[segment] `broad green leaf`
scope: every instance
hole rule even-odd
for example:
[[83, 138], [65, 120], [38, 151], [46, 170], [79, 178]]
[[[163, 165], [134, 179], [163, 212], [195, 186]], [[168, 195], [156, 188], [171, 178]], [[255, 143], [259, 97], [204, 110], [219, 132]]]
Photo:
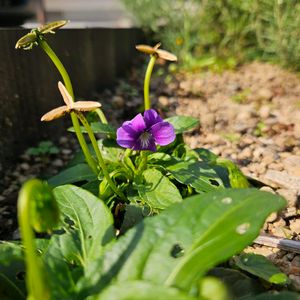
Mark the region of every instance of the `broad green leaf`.
[[159, 209], [164, 209], [174, 203], [183, 201], [181, 195], [176, 186], [165, 176], [159, 171], [155, 169], [146, 169], [142, 174], [144, 181], [142, 184], [136, 185], [140, 196], [144, 202], [152, 208]]
[[[106, 124], [99, 122], [92, 122], [90, 125], [94, 133], [99, 133], [106, 134], [110, 135], [113, 139], [116, 135], [116, 129], [112, 126], [108, 124]], [[86, 133], [87, 133], [86, 129], [82, 126], [81, 127], [81, 132]], [[69, 130], [67, 131], [71, 132], [75, 132], [74, 128], [72, 127], [71, 127], [67, 129]]]
[[0, 299], [6, 300], [15, 299], [26, 299], [25, 278], [25, 268], [23, 260], [23, 252], [20, 244], [8, 242], [0, 242]]
[[246, 188], [250, 187], [250, 185], [248, 181], [246, 176], [241, 172], [237, 165], [232, 162], [232, 161], [225, 159], [218, 158], [216, 162], [217, 165], [224, 167], [228, 170], [229, 176], [230, 184], [232, 188]]
[[211, 162], [215, 162], [219, 156], [218, 156], [212, 152], [207, 149], [203, 148], [195, 148], [197, 149], [192, 149], [197, 153], [199, 157], [202, 161]]
[[112, 162], [119, 163], [123, 156], [125, 151], [125, 149], [120, 148], [120, 146], [115, 142], [117, 141], [109, 139], [105, 139], [103, 140], [98, 140], [98, 144], [104, 159], [107, 161]]
[[[70, 238], [65, 239], [65, 235], [59, 235], [61, 246], [61, 250], [67, 261], [80, 260], [84, 265], [88, 259], [89, 260], [99, 256], [104, 245], [114, 238], [113, 219], [110, 211], [102, 201], [89, 192], [76, 186], [67, 185], [54, 188], [54, 194], [60, 209], [62, 215], [63, 227], [66, 232], [70, 234]], [[63, 243], [66, 239], [69, 243]], [[71, 241], [71, 237], [76, 239]]]
[[183, 184], [189, 185], [195, 188], [196, 192], [200, 193], [212, 191], [217, 190], [215, 189], [225, 187], [221, 179], [213, 168], [209, 166], [206, 162], [180, 161], [176, 163], [171, 163], [166, 165], [166, 169], [173, 175], [176, 180]]
[[92, 181], [96, 179], [97, 179], [96, 176], [87, 164], [81, 163], [83, 164], [78, 164], [71, 167], [62, 171], [56, 175], [50, 178], [48, 181], [49, 184], [54, 187], [61, 185], [70, 183], [74, 183], [84, 181]]
[[222, 281], [226, 285], [227, 289], [230, 294], [230, 300], [236, 300], [253, 299], [254, 296], [265, 291], [259, 281], [252, 278], [237, 270], [226, 268], [221, 267], [217, 267], [209, 271], [208, 275], [216, 277]]
[[228, 292], [224, 283], [220, 280], [214, 277], [210, 276], [206, 276], [200, 281], [199, 286], [199, 292], [200, 296], [207, 300], [229, 300], [228, 293]]
[[162, 285], [149, 283], [144, 281], [131, 281], [133, 282], [120, 283], [114, 284], [110, 286], [97, 296], [88, 297], [88, 300], [143, 300], [196, 300], [201, 298], [196, 298], [192, 297], [185, 293], [174, 288], [166, 287]]
[[113, 226], [113, 219], [110, 211], [102, 201], [87, 191], [78, 187], [70, 185], [64, 185], [54, 189], [54, 193], [61, 212], [61, 230], [56, 231], [52, 236], [47, 249], [43, 252], [43, 259], [47, 267], [48, 275], [51, 279], [52, 292], [54, 299], [74, 299], [77, 294], [76, 283], [83, 274], [87, 265], [92, 264], [95, 259], [100, 257], [103, 253], [103, 247], [115, 237]]
[[100, 277], [93, 272], [89, 275], [98, 289], [104, 288], [114, 277], [115, 281], [124, 282], [132, 280], [145, 280], [154, 283], [180, 287], [184, 290], [189, 290], [193, 285], [207, 270], [231, 257], [253, 241], [258, 234], [265, 219], [270, 213], [279, 209], [285, 205], [285, 200], [281, 197], [265, 192], [249, 189], [227, 189], [195, 196], [186, 199], [181, 203], [175, 204], [157, 216], [147, 218], [118, 239], [105, 254], [102, 261], [104, 274]]
[[239, 256], [235, 258], [235, 262], [238, 267], [243, 270], [248, 272], [253, 275], [257, 276], [271, 283], [276, 284], [285, 284], [289, 282], [289, 278], [283, 273], [264, 256], [251, 253], [244, 253]]
[[195, 118], [188, 116], [174, 116], [163, 120], [170, 123], [174, 126], [175, 132], [177, 134], [179, 134], [194, 128], [199, 125], [199, 120]]
[[145, 215], [144, 216], [144, 211], [146, 208], [136, 204], [128, 204], [130, 205], [126, 205], [125, 211], [124, 218], [120, 231], [122, 234], [144, 219]]
[[96, 180], [88, 182], [81, 186], [81, 188], [82, 188], [92, 193], [93, 195], [98, 196], [99, 194], [99, 186], [100, 182], [99, 180]]
[[252, 298], [251, 300], [300, 300], [300, 296], [299, 293], [296, 293], [288, 291], [284, 291], [282, 292], [276, 292], [270, 293], [272, 292], [266, 293], [264, 293]]
[[198, 161], [199, 159], [198, 153], [195, 151], [189, 148], [189, 146], [184, 143], [183, 143], [181, 144], [180, 144], [175, 148], [173, 152], [173, 156], [185, 161]]

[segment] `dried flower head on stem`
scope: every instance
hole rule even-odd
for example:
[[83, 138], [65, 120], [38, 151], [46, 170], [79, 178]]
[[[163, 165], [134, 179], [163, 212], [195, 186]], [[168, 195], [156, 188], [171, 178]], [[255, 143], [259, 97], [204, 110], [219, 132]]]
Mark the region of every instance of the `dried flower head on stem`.
[[32, 29], [31, 32], [25, 35], [18, 40], [15, 46], [16, 50], [17, 49], [21, 48], [25, 50], [29, 50], [33, 48], [33, 46], [38, 45], [38, 40], [43, 39], [44, 35], [50, 33], [54, 34], [56, 29], [57, 30], [67, 24], [70, 21], [64, 20], [60, 20], [43, 25], [37, 28]]
[[41, 121], [51, 121], [55, 119], [59, 118], [70, 112], [75, 111], [73, 112], [92, 111], [102, 106], [99, 102], [91, 101], [80, 101], [74, 102], [73, 99], [65, 87], [61, 82], [58, 82], [58, 87], [65, 103], [66, 105], [58, 107], [50, 111], [42, 116]]

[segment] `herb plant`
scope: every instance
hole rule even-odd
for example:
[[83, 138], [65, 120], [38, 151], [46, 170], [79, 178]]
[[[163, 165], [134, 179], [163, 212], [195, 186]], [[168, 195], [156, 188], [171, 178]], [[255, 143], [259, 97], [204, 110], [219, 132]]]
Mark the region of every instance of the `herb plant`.
[[[211, 269], [240, 252], [256, 238], [264, 221], [269, 214], [282, 208], [286, 201], [278, 196], [251, 188], [248, 180], [233, 162], [219, 158], [207, 149], [191, 149], [184, 143], [182, 134], [198, 125], [198, 121], [187, 116], [176, 116], [164, 119], [152, 108], [149, 93], [151, 73], [157, 57], [174, 61], [176, 56], [159, 48], [160, 44], [153, 47], [138, 45], [137, 49], [150, 55], [149, 65], [145, 75], [144, 94], [145, 112], [123, 123], [117, 130], [110, 126], [98, 102], [90, 101], [75, 101], [70, 78], [62, 64], [45, 40], [45, 34], [61, 27], [66, 21], [58, 21], [36, 29], [19, 40], [17, 48], [31, 49], [35, 45], [41, 46], [53, 61], [62, 75], [63, 83], [58, 83], [65, 105], [50, 111], [42, 117], [42, 121], [50, 121], [70, 113], [73, 125], [69, 130], [76, 133], [81, 149], [64, 171], [44, 182], [35, 179], [27, 182], [21, 190], [18, 202], [18, 211], [22, 242], [1, 242], [0, 247], [0, 297], [6, 299], [110, 299], [214, 299], [218, 300], [237, 299], [230, 285], [219, 280], [232, 269]], [[288, 278], [274, 267], [254, 255], [249, 266], [244, 256], [238, 256], [235, 263], [241, 270], [255, 275], [272, 284], [288, 285]], [[97, 110], [101, 122], [89, 123], [82, 112]], [[254, 297], [266, 289], [247, 289], [243, 297]], [[25, 271], [25, 284], [17, 275]], [[237, 280], [247, 276], [236, 270]], [[98, 140], [94, 133], [100, 133], [106, 137]], [[268, 266], [267, 271], [261, 270], [257, 265]], [[35, 232], [45, 232], [38, 237], [34, 238]], [[84, 139], [84, 133], [89, 138], [91, 145]]]

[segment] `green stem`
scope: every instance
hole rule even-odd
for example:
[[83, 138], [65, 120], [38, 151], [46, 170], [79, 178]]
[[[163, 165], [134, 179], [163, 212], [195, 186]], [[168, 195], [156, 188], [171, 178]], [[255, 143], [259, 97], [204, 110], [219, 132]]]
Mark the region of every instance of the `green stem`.
[[140, 174], [146, 169], [148, 158], [147, 160], [148, 155], [147, 151], [141, 151], [141, 157], [142, 159], [140, 163], [138, 168], [138, 172], [136, 173]]
[[81, 122], [85, 128], [90, 139], [98, 160], [98, 162], [103, 172], [103, 174], [112, 190], [122, 199], [126, 201], [126, 197], [124, 195], [117, 187], [111, 178], [109, 174], [103, 158], [96, 139], [94, 134], [89, 124], [86, 119], [82, 113], [77, 112], [77, 115]]
[[97, 108], [95, 111], [99, 117], [100, 121], [104, 124], [108, 124], [108, 122], [104, 113], [100, 108]]
[[20, 229], [22, 239], [25, 250], [26, 278], [26, 283], [28, 294], [29, 295], [28, 299], [36, 300], [45, 299], [50, 299], [50, 293], [48, 288], [44, 280], [44, 271], [41, 262], [37, 256], [36, 247], [34, 239], [35, 236], [30, 223], [31, 223], [32, 217], [30, 213], [32, 211], [31, 206], [32, 195], [34, 192], [35, 186], [40, 183], [36, 180], [31, 180], [24, 185], [21, 190], [19, 195], [18, 202], [18, 218]]
[[154, 65], [157, 58], [155, 55], [151, 55], [151, 57], [148, 64], [145, 76], [144, 85], [144, 109], [147, 110], [151, 108], [150, 95], [150, 91], [149, 93], [150, 87], [150, 81]]
[[[39, 45], [45, 52], [47, 54], [58, 70], [62, 77], [65, 85], [73, 100], [74, 102], [74, 94], [70, 78], [65, 68], [60, 60], [55, 53], [44, 39], [39, 39], [38, 41]], [[80, 129], [80, 127], [78, 119], [75, 113], [71, 113], [71, 118], [76, 135], [83, 152], [86, 160], [88, 164], [95, 174], [98, 174], [97, 166], [95, 161], [92, 156], [89, 150], [83, 135]]]

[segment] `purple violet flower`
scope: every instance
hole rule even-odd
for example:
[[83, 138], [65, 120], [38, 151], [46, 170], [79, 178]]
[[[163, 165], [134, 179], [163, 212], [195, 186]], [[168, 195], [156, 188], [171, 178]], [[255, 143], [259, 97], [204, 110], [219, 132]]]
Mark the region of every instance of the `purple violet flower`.
[[163, 146], [172, 143], [175, 139], [175, 133], [174, 128], [169, 122], [165, 122], [158, 114], [155, 110], [149, 109], [144, 112], [144, 116], [140, 113], [130, 121], [124, 122], [122, 126], [117, 130], [117, 142], [120, 146], [125, 148], [129, 148], [133, 150], [145, 150], [156, 151], [156, 144]]

